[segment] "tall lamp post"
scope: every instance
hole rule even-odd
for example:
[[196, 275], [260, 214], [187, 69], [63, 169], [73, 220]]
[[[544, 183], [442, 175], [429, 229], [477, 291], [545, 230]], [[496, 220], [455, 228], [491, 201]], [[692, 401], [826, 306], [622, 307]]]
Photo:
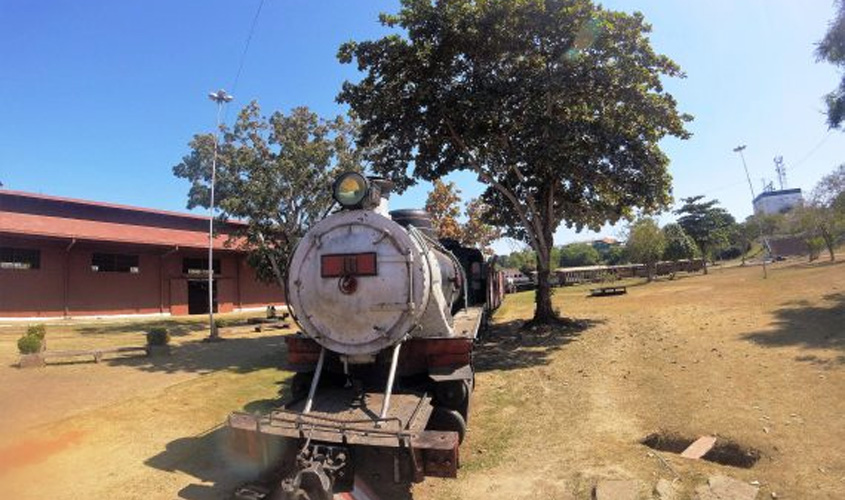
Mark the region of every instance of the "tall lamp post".
[[209, 217], [209, 236], [208, 259], [208, 301], [209, 323], [210, 332], [208, 339], [211, 341], [221, 340], [214, 322], [214, 298], [213, 281], [214, 277], [213, 262], [213, 244], [214, 236], [213, 231], [215, 200], [216, 167], [218, 151], [219, 134], [223, 105], [233, 100], [233, 96], [229, 95], [225, 90], [221, 89], [216, 92], [209, 93], [209, 98], [217, 104], [217, 122], [214, 135], [214, 143], [210, 192]]
[[[747, 167], [743, 152], [746, 148], [746, 145], [741, 145], [734, 148], [733, 152], [739, 153], [741, 158], [748, 183], [752, 198], [752, 216], [756, 214], [753, 205], [753, 201], [756, 197]], [[758, 229], [760, 233], [761, 242], [764, 252], [766, 251], [768, 245], [765, 237], [763, 234], [762, 222], [758, 221]], [[762, 263], [764, 278], [767, 278], [766, 258], [764, 254], [762, 261]]]

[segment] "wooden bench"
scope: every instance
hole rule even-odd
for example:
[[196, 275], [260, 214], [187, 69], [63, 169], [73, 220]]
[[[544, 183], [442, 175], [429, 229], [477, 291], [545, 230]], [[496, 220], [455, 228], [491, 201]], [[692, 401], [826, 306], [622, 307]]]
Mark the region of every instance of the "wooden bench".
[[616, 286], [612, 287], [605, 287], [595, 288], [590, 290], [590, 296], [600, 296], [619, 295], [627, 293], [627, 288], [624, 286]]
[[104, 354], [115, 354], [138, 353], [142, 352], [146, 355], [150, 354], [147, 346], [131, 346], [129, 347], [120, 347], [96, 349], [82, 350], [45, 351], [40, 354], [45, 361], [51, 358], [62, 358], [85, 357], [92, 356], [95, 362], [99, 363]]

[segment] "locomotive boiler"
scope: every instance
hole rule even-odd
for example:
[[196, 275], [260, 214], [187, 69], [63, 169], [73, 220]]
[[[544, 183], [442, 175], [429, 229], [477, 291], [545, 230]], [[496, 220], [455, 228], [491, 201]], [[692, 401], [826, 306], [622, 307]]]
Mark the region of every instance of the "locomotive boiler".
[[[301, 331], [286, 338], [288, 368], [294, 372], [286, 405], [260, 417], [236, 412], [229, 417], [229, 430], [238, 449], [261, 459], [273, 499], [329, 499], [333, 493], [351, 491], [357, 478], [379, 488], [387, 483], [402, 488], [427, 476], [455, 477], [459, 463], [459, 445], [464, 437], [474, 379], [472, 350], [491, 298], [489, 271], [479, 250], [435, 237], [428, 214], [419, 210], [388, 211], [389, 182], [348, 171], [337, 179], [331, 189], [340, 209], [313, 226], [299, 242], [288, 263], [287, 296], [291, 312]], [[242, 497], [257, 498], [254, 490]]]

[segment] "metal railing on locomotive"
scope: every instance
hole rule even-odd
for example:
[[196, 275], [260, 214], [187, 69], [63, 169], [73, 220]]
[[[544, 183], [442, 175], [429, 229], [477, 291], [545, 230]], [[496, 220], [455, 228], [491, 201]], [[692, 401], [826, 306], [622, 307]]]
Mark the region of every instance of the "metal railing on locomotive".
[[[379, 351], [392, 347], [389, 372], [379, 419], [384, 420], [388, 413], [402, 342], [411, 337], [454, 336], [451, 308], [458, 292], [463, 291], [466, 297], [466, 277], [459, 261], [435, 240], [428, 238], [414, 226], [402, 227], [390, 218], [387, 211], [388, 190], [376, 180], [371, 180], [360, 204], [331, 215], [316, 224], [302, 239], [291, 257], [288, 282], [289, 302], [303, 333], [320, 344], [321, 350], [302, 414], [311, 412], [325, 362], [326, 349], [340, 354], [346, 371], [348, 364], [372, 362]], [[325, 258], [354, 259], [359, 255], [375, 253], [375, 273], [357, 277], [354, 273], [325, 277]], [[344, 279], [354, 281], [354, 286], [344, 288]]]

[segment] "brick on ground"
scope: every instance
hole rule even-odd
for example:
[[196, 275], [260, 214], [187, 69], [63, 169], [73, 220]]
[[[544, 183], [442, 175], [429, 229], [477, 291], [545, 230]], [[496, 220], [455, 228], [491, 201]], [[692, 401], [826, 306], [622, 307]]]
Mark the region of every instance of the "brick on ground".
[[692, 459], [699, 459], [712, 449], [717, 439], [713, 436], [702, 436], [686, 448], [681, 454], [682, 457]]

